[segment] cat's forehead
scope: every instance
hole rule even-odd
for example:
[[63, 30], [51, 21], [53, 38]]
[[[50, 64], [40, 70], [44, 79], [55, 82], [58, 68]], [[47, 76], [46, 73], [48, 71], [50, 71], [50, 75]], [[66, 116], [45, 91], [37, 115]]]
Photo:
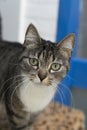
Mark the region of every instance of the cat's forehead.
[[38, 56], [42, 55], [44, 57], [49, 55], [50, 56], [54, 54], [54, 50], [56, 49], [55, 45], [51, 42], [49, 41], [45, 41], [43, 42], [42, 40], [41, 44], [38, 44], [40, 45], [36, 47], [34, 51], [35, 51], [37, 55], [38, 52]]
[[30, 54], [31, 57], [34, 57], [40, 59], [42, 61], [48, 62], [57, 61], [57, 59], [60, 63], [61, 61], [61, 55], [56, 45], [56, 43], [53, 43], [49, 41], [42, 41], [41, 45], [40, 45], [32, 50]]
[[43, 61], [43, 60], [47, 61], [49, 58], [49, 61], [53, 61], [55, 58], [54, 50], [51, 50], [47, 48], [41, 47], [37, 48], [34, 49], [34, 50], [30, 52], [29, 56], [33, 58], [33, 57]]

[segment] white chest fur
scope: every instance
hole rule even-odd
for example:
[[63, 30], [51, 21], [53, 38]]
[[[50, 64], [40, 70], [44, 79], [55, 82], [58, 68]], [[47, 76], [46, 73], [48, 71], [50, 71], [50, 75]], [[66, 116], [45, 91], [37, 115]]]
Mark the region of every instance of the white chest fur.
[[52, 99], [55, 93], [56, 89], [56, 87], [48, 86], [50, 87], [37, 85], [33, 83], [30, 81], [29, 81], [28, 85], [27, 83], [23, 84], [23, 85], [20, 89], [20, 98], [22, 102], [24, 105], [24, 110], [28, 111], [29, 112], [37, 112], [44, 109], [49, 103]]

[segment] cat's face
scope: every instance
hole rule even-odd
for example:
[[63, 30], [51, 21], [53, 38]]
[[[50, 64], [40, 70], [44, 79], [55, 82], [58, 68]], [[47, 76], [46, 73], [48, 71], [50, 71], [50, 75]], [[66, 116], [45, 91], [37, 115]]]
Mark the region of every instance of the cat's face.
[[34, 26], [31, 24], [28, 28], [25, 36], [25, 40], [24, 45], [26, 46], [28, 54], [23, 58], [22, 65], [22, 70], [23, 74], [27, 76], [31, 82], [35, 83], [35, 84], [48, 86], [59, 83], [66, 75], [67, 72], [69, 68], [69, 63], [71, 55], [73, 49], [74, 39], [74, 35], [72, 34], [68, 35], [64, 40], [59, 43], [53, 43], [49, 41], [46, 41], [40, 38], [39, 34]]

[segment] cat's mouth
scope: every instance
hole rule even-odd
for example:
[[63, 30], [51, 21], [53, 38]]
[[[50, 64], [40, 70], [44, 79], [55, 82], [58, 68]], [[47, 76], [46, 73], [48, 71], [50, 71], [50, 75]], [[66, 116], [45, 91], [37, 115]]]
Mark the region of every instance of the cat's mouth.
[[46, 78], [43, 80], [42, 81], [38, 78], [33, 78], [35, 79], [30, 79], [31, 82], [39, 86], [51, 86], [52, 84], [53, 83], [49, 80], [47, 79], [49, 78]]
[[33, 75], [29, 76], [29, 79], [30, 81], [38, 86], [46, 86], [47, 87], [52, 86], [53, 82], [53, 79], [48, 77], [49, 76], [47, 76], [42, 79], [40, 76], [36, 75]]
[[32, 82], [38, 86], [44, 87], [44, 86], [48, 87], [52, 85], [52, 83], [40, 82]]

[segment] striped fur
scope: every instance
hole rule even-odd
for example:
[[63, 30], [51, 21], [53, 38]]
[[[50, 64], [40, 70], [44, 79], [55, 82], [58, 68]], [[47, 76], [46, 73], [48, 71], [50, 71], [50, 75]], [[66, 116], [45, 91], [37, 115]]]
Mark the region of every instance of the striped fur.
[[[64, 39], [64, 40], [59, 43], [53, 43], [49, 41], [43, 40], [40, 36], [34, 25], [31, 24], [26, 31], [24, 44], [22, 45], [18, 43], [13, 43], [5, 41], [0, 41], [0, 96], [1, 100], [4, 99], [3, 101], [4, 101], [6, 108], [9, 121], [11, 128], [11, 130], [28, 130], [32, 129], [33, 123], [38, 115], [49, 103], [52, 100], [57, 89], [57, 84], [65, 77], [67, 72], [69, 69], [69, 64], [74, 42], [74, 36], [75, 35], [71, 34]], [[59, 67], [58, 70], [54, 71], [55, 67], [56, 67], [55, 64], [56, 62]], [[52, 68], [53, 63], [54, 65]]]

